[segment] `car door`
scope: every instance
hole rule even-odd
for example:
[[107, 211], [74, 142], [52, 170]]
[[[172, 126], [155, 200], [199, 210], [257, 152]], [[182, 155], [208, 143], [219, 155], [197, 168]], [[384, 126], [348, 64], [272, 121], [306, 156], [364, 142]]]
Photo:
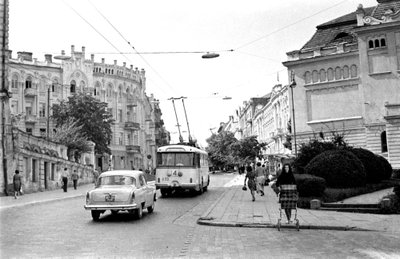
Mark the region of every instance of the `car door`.
[[152, 190], [149, 185], [148, 185], [144, 176], [145, 175], [140, 175], [141, 178], [143, 183], [144, 183], [145, 194], [145, 198], [146, 206], [150, 206], [152, 203]]
[[137, 202], [140, 203], [146, 202], [146, 200], [145, 200], [147, 195], [146, 194], [146, 185], [144, 180], [143, 175], [139, 175], [138, 177], [137, 186], [137, 193], [135, 194], [137, 198]]

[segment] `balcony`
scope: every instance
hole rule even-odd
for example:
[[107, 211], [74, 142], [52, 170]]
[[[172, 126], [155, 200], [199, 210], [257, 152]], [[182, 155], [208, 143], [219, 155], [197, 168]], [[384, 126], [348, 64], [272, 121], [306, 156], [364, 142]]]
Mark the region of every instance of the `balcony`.
[[38, 122], [38, 119], [36, 115], [26, 115], [25, 118], [25, 123], [34, 123]]
[[151, 134], [146, 134], [146, 140], [149, 141], [153, 140], [153, 135]]
[[125, 122], [124, 129], [127, 130], [140, 130], [140, 124], [136, 122], [132, 122], [128, 121], [129, 122]]
[[141, 153], [141, 147], [137, 145], [127, 145], [126, 148], [127, 153]]
[[37, 92], [36, 89], [30, 88], [26, 88], [24, 91], [24, 95], [26, 96], [30, 96], [34, 97], [32, 96], [37, 96]]
[[149, 128], [155, 128], [155, 123], [152, 121], [150, 121], [149, 124]]

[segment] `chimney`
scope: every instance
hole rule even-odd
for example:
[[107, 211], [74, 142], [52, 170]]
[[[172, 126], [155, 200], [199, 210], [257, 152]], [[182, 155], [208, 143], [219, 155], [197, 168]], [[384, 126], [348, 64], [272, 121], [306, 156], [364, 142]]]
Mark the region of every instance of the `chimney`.
[[85, 53], [85, 46], [82, 46], [82, 52], [84, 56]]
[[141, 70], [141, 74], [144, 75], [145, 75], [145, 69], [142, 68]]
[[105, 58], [102, 58], [101, 60], [104, 65], [105, 62]]
[[95, 62], [94, 61], [94, 59], [95, 55], [93, 54], [91, 54], [91, 61]]
[[117, 65], [117, 60], [114, 60], [114, 65]]
[[123, 67], [126, 67], [126, 62], [123, 62]]
[[32, 52], [28, 52], [22, 51], [21, 52], [17, 52], [18, 58], [19, 60], [24, 61], [24, 60], [28, 61], [32, 61]]
[[71, 45], [71, 53], [72, 55], [75, 51], [75, 46], [73, 45]]
[[52, 54], [45, 54], [45, 61], [48, 63], [52, 63]]
[[133, 65], [130, 65], [130, 69], [133, 70]]
[[62, 54], [64, 57], [65, 53], [65, 50], [62, 50], [61, 52], [61, 56]]

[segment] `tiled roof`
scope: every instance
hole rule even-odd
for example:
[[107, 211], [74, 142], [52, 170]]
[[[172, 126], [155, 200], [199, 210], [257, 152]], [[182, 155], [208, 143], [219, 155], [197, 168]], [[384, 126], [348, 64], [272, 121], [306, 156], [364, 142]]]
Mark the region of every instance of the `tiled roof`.
[[[317, 32], [313, 36], [301, 49], [302, 50], [310, 48], [322, 47], [326, 47], [333, 46], [345, 41], [349, 43], [355, 42], [357, 41], [356, 37], [352, 32], [352, 30], [357, 23], [356, 12], [352, 12], [317, 26]], [[366, 15], [370, 15], [375, 7], [370, 7], [368, 8], [364, 8]], [[342, 35], [344, 37], [339, 37]], [[347, 36], [344, 34], [348, 34]]]
[[371, 15], [373, 17], [380, 20], [387, 10], [392, 10], [394, 14], [400, 10], [400, 0], [393, 0], [391, 1], [380, 1], [381, 3], [380, 2], [373, 11]]

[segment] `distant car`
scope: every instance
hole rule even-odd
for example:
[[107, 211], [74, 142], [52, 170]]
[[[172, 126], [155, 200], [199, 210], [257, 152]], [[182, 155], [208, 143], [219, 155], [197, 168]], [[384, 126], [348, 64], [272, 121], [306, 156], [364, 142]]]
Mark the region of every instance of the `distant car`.
[[154, 182], [147, 183], [143, 171], [127, 170], [116, 170], [114, 171], [108, 171], [101, 174], [96, 182], [96, 186], [94, 190], [88, 191], [86, 195], [86, 204], [84, 208], [91, 211], [91, 214], [94, 221], [99, 220], [100, 215], [107, 210], [111, 210], [112, 214], [116, 214], [120, 211], [127, 211], [133, 215], [138, 219], [142, 218], [143, 209], [147, 209], [148, 214], [154, 211], [156, 199], [156, 190]]

